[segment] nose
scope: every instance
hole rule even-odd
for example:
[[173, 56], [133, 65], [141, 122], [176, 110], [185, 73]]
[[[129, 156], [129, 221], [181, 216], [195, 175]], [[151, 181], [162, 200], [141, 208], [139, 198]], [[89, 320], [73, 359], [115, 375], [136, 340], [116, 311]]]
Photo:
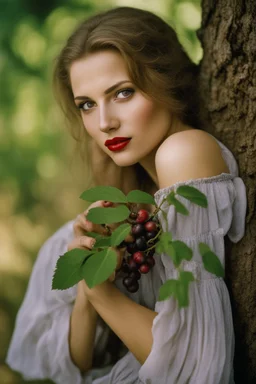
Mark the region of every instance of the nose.
[[111, 108], [105, 106], [101, 106], [101, 108], [99, 108], [99, 127], [102, 132], [108, 132], [109, 130], [116, 129], [119, 127], [119, 120], [114, 111], [110, 109]]

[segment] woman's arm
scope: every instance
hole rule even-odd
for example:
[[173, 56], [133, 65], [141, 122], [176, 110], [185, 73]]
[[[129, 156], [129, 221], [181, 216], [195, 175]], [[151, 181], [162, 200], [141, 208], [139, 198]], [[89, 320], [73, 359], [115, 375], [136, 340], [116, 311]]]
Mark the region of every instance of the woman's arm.
[[74, 364], [80, 369], [81, 373], [84, 373], [90, 369], [92, 365], [92, 361], [94, 346], [94, 342], [98, 315], [94, 308], [85, 296], [80, 281], [78, 284], [78, 291], [73, 310], [70, 319], [69, 344], [71, 358]]
[[97, 312], [102, 318], [123, 342], [141, 364], [143, 364], [147, 358], [152, 348], [153, 339], [151, 330], [154, 318], [156, 317], [158, 313], [138, 304], [130, 299], [115, 287], [112, 283], [108, 281], [96, 286], [92, 289], [89, 289], [83, 280], [83, 287], [89, 300]]
[[[83, 281], [80, 281], [77, 286], [77, 294], [74, 306], [70, 317], [69, 340], [69, 345], [70, 355], [73, 362], [80, 370], [83, 374], [91, 368], [92, 364], [94, 344], [98, 314], [86, 296], [83, 287]], [[91, 249], [96, 239], [84, 235], [89, 231], [95, 232], [104, 235], [106, 230], [102, 226], [93, 224], [86, 219], [87, 212], [92, 208], [97, 207], [103, 207], [104, 201], [98, 201], [91, 204], [86, 211], [79, 215], [77, 217], [73, 225], [74, 237], [68, 245], [68, 251], [78, 248], [85, 249]]]

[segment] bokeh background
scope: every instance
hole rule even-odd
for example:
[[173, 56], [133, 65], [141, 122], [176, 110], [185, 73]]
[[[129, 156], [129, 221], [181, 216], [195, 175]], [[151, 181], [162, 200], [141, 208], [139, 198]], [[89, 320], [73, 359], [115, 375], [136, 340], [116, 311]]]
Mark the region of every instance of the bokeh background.
[[[202, 56], [202, 49], [195, 33], [201, 23], [201, 11], [200, 0], [47, 0], [0, 0], [0, 185], [0, 384], [15, 384], [28, 383], [19, 374], [11, 371], [5, 364], [6, 353], [15, 324], [15, 318], [24, 296], [31, 271], [39, 249], [43, 243], [54, 231], [86, 209], [85, 202], [78, 198], [84, 190], [88, 174], [87, 166], [80, 158], [75, 149], [75, 142], [69, 134], [53, 96], [51, 80], [54, 59], [67, 38], [79, 21], [99, 11], [118, 6], [132, 6], [152, 11], [162, 17], [174, 27], [182, 44], [194, 62], [199, 63]], [[30, 383], [50, 383], [50, 381], [30, 381]]]

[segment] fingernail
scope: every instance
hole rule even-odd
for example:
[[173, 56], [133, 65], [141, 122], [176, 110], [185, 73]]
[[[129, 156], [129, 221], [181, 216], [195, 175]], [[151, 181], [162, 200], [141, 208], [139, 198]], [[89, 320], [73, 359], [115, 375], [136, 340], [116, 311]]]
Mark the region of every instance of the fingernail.
[[113, 205], [113, 202], [108, 201], [104, 201], [103, 203], [104, 207], [109, 207]]

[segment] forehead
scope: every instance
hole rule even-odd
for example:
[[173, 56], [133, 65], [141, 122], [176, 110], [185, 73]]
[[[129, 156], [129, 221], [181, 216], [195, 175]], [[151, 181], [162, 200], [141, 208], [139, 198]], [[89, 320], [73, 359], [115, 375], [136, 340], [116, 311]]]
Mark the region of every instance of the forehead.
[[103, 93], [105, 89], [116, 83], [125, 79], [130, 80], [130, 78], [126, 64], [121, 54], [113, 50], [106, 50], [92, 53], [73, 62], [70, 68], [70, 79], [73, 92], [75, 96], [80, 94], [91, 95], [98, 91]]

